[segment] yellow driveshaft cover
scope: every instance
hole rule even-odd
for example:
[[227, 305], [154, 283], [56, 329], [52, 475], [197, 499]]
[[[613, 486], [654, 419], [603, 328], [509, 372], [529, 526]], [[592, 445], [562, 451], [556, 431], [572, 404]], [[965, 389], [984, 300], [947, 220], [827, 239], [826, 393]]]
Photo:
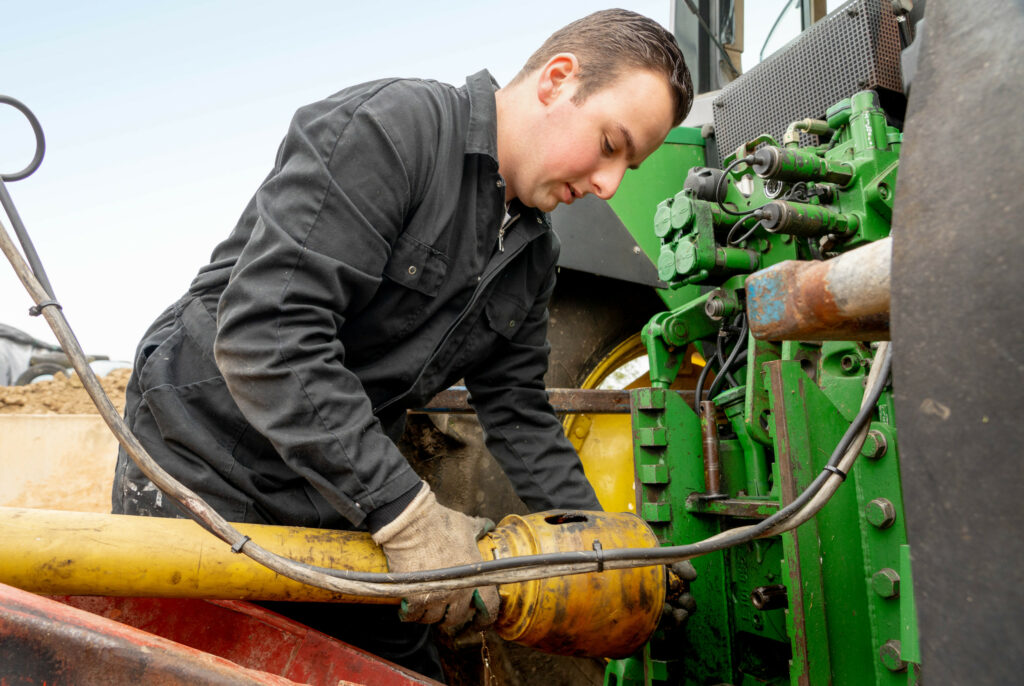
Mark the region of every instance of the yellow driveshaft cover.
[[[0, 507], [0, 582], [42, 594], [180, 597], [261, 600], [324, 601], [398, 604], [399, 598], [372, 598], [342, 595], [290, 580], [237, 553], [190, 520], [152, 518]], [[499, 585], [502, 606], [495, 628], [503, 638], [553, 653], [607, 657], [627, 656], [646, 641], [656, 626], [665, 597], [664, 567], [658, 566], [593, 573]], [[644, 522], [633, 515], [590, 512], [552, 512], [509, 517], [478, 543], [484, 560], [541, 553], [592, 550], [596, 540], [603, 549], [656, 546], [656, 538]], [[272, 552], [315, 565], [368, 572], [386, 572], [385, 555], [366, 533], [292, 527], [237, 524], [238, 530]]]

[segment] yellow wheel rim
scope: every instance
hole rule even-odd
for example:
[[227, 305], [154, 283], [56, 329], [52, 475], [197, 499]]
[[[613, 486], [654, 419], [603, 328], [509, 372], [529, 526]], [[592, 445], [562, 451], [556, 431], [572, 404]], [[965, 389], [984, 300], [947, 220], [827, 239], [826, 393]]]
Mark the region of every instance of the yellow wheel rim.
[[[632, 453], [631, 418], [626, 414], [582, 414], [566, 416], [562, 427], [580, 456], [585, 473], [593, 486], [603, 508], [609, 512], [636, 512], [635, 482]], [[646, 349], [638, 333], [614, 348], [590, 373], [580, 386], [585, 389], [596, 388], [627, 363], [646, 355]], [[647, 374], [643, 373], [638, 377], [615, 385], [619, 388], [648, 385]]]

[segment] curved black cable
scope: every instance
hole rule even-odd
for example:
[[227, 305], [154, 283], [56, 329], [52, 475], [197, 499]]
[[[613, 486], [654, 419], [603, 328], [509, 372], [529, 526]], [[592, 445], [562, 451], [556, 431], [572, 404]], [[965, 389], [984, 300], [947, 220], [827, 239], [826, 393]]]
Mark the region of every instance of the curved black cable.
[[[721, 370], [718, 376], [726, 375], [729, 382], [735, 387], [736, 383], [735, 377], [731, 373], [728, 367], [724, 366], [724, 362], [728, 357], [723, 350], [724, 340], [728, 337], [725, 326], [719, 332], [715, 342], [716, 348], [716, 357], [722, 364], [720, 367]], [[736, 343], [738, 346], [741, 342], [738, 337]]]
[[20, 216], [5, 186], [5, 181], [19, 181], [33, 174], [41, 165], [45, 152], [45, 139], [40, 122], [33, 112], [25, 105], [15, 98], [0, 94], [0, 104], [7, 104], [20, 111], [27, 119], [34, 133], [36, 145], [34, 156], [27, 167], [18, 172], [9, 174], [0, 174], [0, 202], [10, 219], [15, 233], [24, 251], [26, 259], [37, 279], [51, 299], [55, 299], [54, 291]]
[[[483, 573], [563, 565], [604, 564], [614, 561], [637, 566], [666, 563], [697, 556], [748, 542], [770, 531], [797, 513], [817, 495], [855, 438], [874, 411], [891, 369], [891, 348], [887, 346], [880, 373], [862, 407], [833, 452], [826, 467], [803, 493], [792, 502], [758, 524], [733, 533], [686, 545], [657, 548], [643, 548], [553, 553], [494, 560], [444, 569], [399, 573], [361, 572], [315, 566], [271, 553], [238, 532], [212, 511], [207, 504], [164, 472], [152, 459], [123, 423], [100, 386], [62, 312], [57, 308], [46, 308], [44, 313], [79, 373], [90, 396], [129, 454], [152, 480], [163, 482], [179, 490], [168, 494], [201, 525], [232, 546], [232, 551], [245, 553], [259, 563], [296, 580], [317, 585], [316, 579], [306, 579], [295, 570], [357, 583], [380, 584], [426, 583], [471, 577]], [[27, 264], [19, 256], [0, 225], [0, 245], [37, 304], [43, 304], [39, 280], [26, 271]], [[575, 568], [562, 573], [593, 571]], [[737, 345], [728, 364], [736, 361]]]
[[740, 352], [746, 348], [749, 327], [746, 315], [741, 314], [742, 321], [741, 326], [741, 331], [736, 343], [708, 391], [709, 398], [713, 398], [717, 389], [726, 378], [728, 372], [736, 361]]
[[4, 174], [0, 173], [0, 182], [12, 182], [21, 180], [28, 177], [38, 169], [43, 159], [45, 152], [45, 139], [40, 122], [33, 112], [25, 105], [15, 98], [0, 94], [0, 104], [6, 104], [20, 111], [27, 119], [34, 133], [36, 147], [33, 158], [27, 167], [17, 173]]
[[743, 211], [736, 211], [726, 208], [721, 199], [722, 184], [723, 180], [727, 178], [729, 172], [741, 163], [752, 164], [754, 160], [753, 155], [749, 155], [743, 158], [738, 158], [732, 162], [724, 169], [722, 174], [717, 180], [715, 185], [713, 197], [722, 211], [733, 216], [743, 216], [752, 214], [760, 208]]
[[700, 405], [703, 395], [703, 386], [711, 369], [712, 361], [718, 355], [716, 353], [705, 360], [705, 364], [699, 376], [695, 387], [694, 404], [694, 411], [698, 416], [701, 414]]
[[[875, 412], [878, 400], [888, 384], [887, 379], [891, 371], [892, 355], [890, 347], [882, 360], [875, 360], [874, 364], [883, 364], [877, 383], [831, 454], [826, 465], [812, 482], [797, 498], [774, 514], [734, 535], [682, 545], [653, 548], [603, 550], [600, 555], [605, 563], [612, 561], [642, 561], [654, 564], [662, 564], [706, 554], [752, 541], [788, 520], [814, 498], [832, 474], [828, 467], [835, 468], [857, 435]], [[427, 582], [466, 577], [477, 573], [562, 564], [599, 563], [598, 553], [591, 551], [580, 551], [543, 554], [495, 560], [445, 569], [386, 575], [398, 582]], [[365, 581], [375, 580], [372, 573], [317, 569], [331, 575]]]
[[[727, 235], [726, 240], [727, 244], [734, 246], [739, 244], [751, 237], [755, 233], [759, 227], [763, 226], [763, 218], [759, 218], [757, 222], [744, 234], [738, 238], [734, 238], [737, 229], [741, 227], [742, 223], [751, 217], [748, 215], [740, 218], [730, 229]], [[758, 209], [753, 210], [754, 217], [758, 217]]]

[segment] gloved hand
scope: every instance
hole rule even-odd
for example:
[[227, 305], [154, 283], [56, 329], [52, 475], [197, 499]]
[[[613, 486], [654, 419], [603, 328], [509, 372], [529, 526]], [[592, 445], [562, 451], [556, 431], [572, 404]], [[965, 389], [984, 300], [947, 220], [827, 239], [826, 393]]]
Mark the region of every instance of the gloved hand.
[[[382, 547], [387, 558], [389, 571], [402, 572], [441, 568], [482, 561], [476, 541], [494, 526], [488, 519], [468, 516], [440, 505], [428, 485], [424, 483], [422, 489], [400, 515], [373, 535], [373, 540]], [[435, 591], [406, 598], [402, 620], [426, 623], [440, 622], [440, 627], [451, 633], [459, 629], [473, 618], [478, 626], [487, 626], [497, 618], [500, 602], [497, 590], [493, 585], [476, 589], [485, 611], [478, 608], [474, 619], [473, 588]]]

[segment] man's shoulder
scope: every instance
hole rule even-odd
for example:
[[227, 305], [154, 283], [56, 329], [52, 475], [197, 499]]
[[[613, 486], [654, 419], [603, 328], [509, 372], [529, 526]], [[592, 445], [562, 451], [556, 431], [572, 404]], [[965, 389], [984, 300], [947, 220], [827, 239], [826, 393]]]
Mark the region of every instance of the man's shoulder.
[[435, 80], [418, 78], [400, 78], [396, 77], [379, 79], [350, 86], [330, 96], [327, 100], [340, 101], [358, 101], [365, 106], [380, 109], [395, 105], [406, 107], [443, 106], [450, 106], [465, 98], [464, 89]]

